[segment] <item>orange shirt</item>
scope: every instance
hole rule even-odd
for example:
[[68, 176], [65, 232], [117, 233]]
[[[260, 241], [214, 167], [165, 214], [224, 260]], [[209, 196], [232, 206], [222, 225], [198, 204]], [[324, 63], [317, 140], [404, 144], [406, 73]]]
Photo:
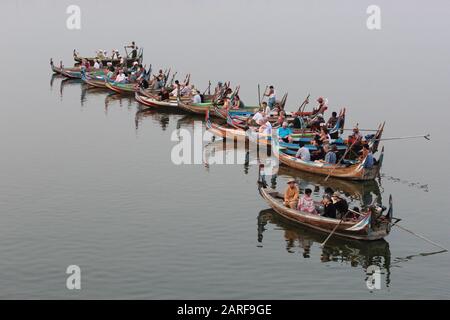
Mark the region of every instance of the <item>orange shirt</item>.
[[293, 188], [292, 189], [289, 185], [285, 191], [284, 197], [284, 201], [287, 202], [295, 201], [299, 199], [299, 190], [297, 186], [296, 186]]

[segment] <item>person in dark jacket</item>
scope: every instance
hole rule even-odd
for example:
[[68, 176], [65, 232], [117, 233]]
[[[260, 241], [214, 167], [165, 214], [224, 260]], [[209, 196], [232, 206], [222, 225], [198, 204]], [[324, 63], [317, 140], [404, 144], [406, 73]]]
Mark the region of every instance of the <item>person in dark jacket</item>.
[[341, 218], [348, 213], [348, 205], [347, 201], [343, 198], [339, 192], [334, 192], [332, 196], [332, 202], [333, 202], [337, 212], [339, 218], [340, 217]]
[[336, 208], [332, 201], [330, 196], [326, 194], [323, 199], [324, 211], [322, 215], [322, 216], [330, 218], [336, 219]]

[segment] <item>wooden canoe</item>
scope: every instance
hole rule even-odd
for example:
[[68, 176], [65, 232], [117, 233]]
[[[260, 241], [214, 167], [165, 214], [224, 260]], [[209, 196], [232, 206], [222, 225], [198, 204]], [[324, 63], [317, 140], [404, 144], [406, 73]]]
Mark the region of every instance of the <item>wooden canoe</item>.
[[115, 92], [121, 94], [131, 94], [135, 93], [138, 89], [138, 87], [137, 83], [118, 83], [110, 81], [106, 82], [106, 87]]
[[373, 180], [378, 176], [383, 162], [384, 148], [377, 162], [371, 169], [364, 168], [363, 162], [356, 162], [353, 164], [333, 164], [311, 161], [305, 161], [287, 153], [284, 149], [279, 147], [278, 139], [273, 139], [273, 149], [274, 155], [278, 157], [279, 161], [283, 164], [295, 169], [312, 173], [338, 178], [361, 181]]
[[382, 215], [376, 218], [375, 213], [370, 209], [366, 212], [362, 212], [358, 221], [335, 219], [321, 216], [317, 214], [313, 214], [286, 207], [283, 203], [283, 195], [275, 190], [268, 187], [261, 174], [261, 168], [258, 183], [258, 188], [259, 192], [269, 205], [273, 209], [280, 215], [293, 223], [309, 227], [323, 232], [328, 234], [336, 228], [334, 235], [340, 237], [367, 241], [380, 240], [387, 236], [390, 232], [393, 212], [392, 201], [392, 196], [389, 200], [389, 209], [386, 215]]
[[148, 97], [143, 95], [136, 91], [135, 95], [135, 99], [140, 103], [146, 106], [160, 108], [165, 108], [178, 109], [178, 101], [168, 100], [170, 101], [161, 101], [155, 98]]
[[[107, 63], [111, 62], [113, 66], [121, 65], [120, 64], [120, 59], [116, 59], [106, 58], [100, 59], [97, 57], [83, 57], [78, 55], [75, 49], [73, 52], [73, 56], [74, 60], [78, 63], [82, 63], [83, 60], [87, 60], [90, 64], [92, 66], [93, 66], [95, 62], [95, 60], [100, 60], [105, 67]], [[126, 60], [127, 67], [131, 67], [135, 61], [139, 63], [140, 64], [142, 64], [143, 58], [143, 51], [141, 48], [138, 56], [134, 59], [127, 57], [122, 57]]]

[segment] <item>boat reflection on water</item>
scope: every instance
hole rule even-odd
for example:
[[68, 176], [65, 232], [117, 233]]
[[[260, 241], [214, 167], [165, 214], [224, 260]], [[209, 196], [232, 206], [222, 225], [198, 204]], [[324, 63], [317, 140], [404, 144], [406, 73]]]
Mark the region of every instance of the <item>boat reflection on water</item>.
[[217, 138], [212, 136], [212, 141], [206, 144], [203, 149], [203, 160], [205, 168], [209, 169], [212, 165], [223, 164], [242, 165], [244, 170], [244, 174], [248, 174], [250, 165], [258, 165], [263, 162], [268, 167], [275, 162], [275, 158], [271, 154], [269, 147], [262, 145], [256, 145], [247, 140], [238, 140]]
[[111, 103], [112, 104], [114, 103], [118, 103], [120, 107], [123, 107], [125, 104], [127, 107], [131, 107], [135, 101], [133, 97], [126, 95], [122, 95], [118, 93], [108, 93], [105, 98], [105, 103], [104, 101], [105, 106], [105, 110], [106, 112]]
[[135, 117], [135, 126], [137, 131], [144, 119], [149, 118], [154, 121], [159, 123], [163, 131], [167, 129], [170, 119], [171, 115], [184, 115], [183, 117], [177, 119], [177, 124], [176, 128], [179, 129], [182, 127], [188, 127], [195, 120], [191, 117], [186, 115], [183, 111], [166, 110], [162, 110], [154, 108], [150, 108], [142, 106], [143, 105], [139, 105]]
[[326, 239], [327, 234], [299, 225], [294, 225], [280, 216], [273, 209], [267, 209], [260, 212], [257, 219], [258, 243], [262, 246], [265, 233], [269, 232], [267, 226], [272, 224], [274, 229], [283, 230], [286, 244], [286, 250], [290, 253], [300, 253], [305, 258], [311, 258], [312, 253], [315, 249], [320, 250], [320, 262], [325, 263], [333, 263], [346, 264], [352, 267], [362, 267], [367, 280], [366, 274], [368, 266], [379, 266], [385, 280], [386, 287], [389, 287], [391, 279], [391, 254], [389, 244], [386, 240], [368, 241], [349, 240], [344, 238], [335, 237], [331, 237], [323, 248], [319, 245]]

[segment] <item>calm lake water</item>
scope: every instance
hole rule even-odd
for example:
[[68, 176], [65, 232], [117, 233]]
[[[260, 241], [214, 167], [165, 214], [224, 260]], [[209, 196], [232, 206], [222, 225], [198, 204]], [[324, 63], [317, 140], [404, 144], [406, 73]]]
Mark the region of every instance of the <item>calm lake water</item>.
[[[347, 128], [357, 123], [369, 129], [386, 120], [385, 138], [430, 133], [433, 139], [385, 141], [386, 155], [380, 184], [335, 183], [336, 188], [356, 197], [379, 192], [385, 204], [392, 193], [396, 215], [403, 225], [449, 248], [450, 205], [448, 175], [450, 158], [448, 133], [450, 68], [450, 44], [446, 41], [450, 26], [450, 4], [444, 0], [431, 3], [415, 1], [211, 1], [110, 1], [106, 2], [76, 1], [82, 11], [81, 31], [66, 29], [66, 9], [73, 1], [1, 1], [0, 20], [2, 73], [0, 91], [0, 299], [32, 298], [219, 299], [373, 299], [450, 298], [449, 253], [429, 254], [439, 249], [397, 228], [383, 241], [368, 244], [332, 239], [324, 250], [318, 245], [326, 237], [307, 229], [292, 227], [271, 211], [256, 191], [257, 153], [250, 151], [248, 165], [176, 165], [171, 162], [172, 134], [178, 129], [192, 130], [194, 122], [202, 119], [179, 113], [139, 112], [135, 99], [113, 95], [105, 91], [88, 89], [78, 82], [52, 76], [48, 62], [50, 57], [71, 66], [73, 49], [90, 56], [97, 49], [119, 48], [133, 40], [144, 49], [144, 61], [156, 68], [174, 68], [182, 78], [190, 71], [193, 83], [204, 89], [209, 81], [228, 80], [241, 86], [241, 96], [249, 105], [257, 102], [257, 85], [273, 84], [280, 94], [289, 91], [288, 110], [294, 110], [307, 94], [328, 97], [331, 110], [348, 107]], [[281, 169], [276, 185], [283, 189], [287, 178], [294, 176], [323, 191], [323, 179]], [[366, 28], [366, 8], [372, 3], [381, 6], [382, 30], [371, 31]], [[81, 291], [66, 290], [66, 267], [79, 264], [82, 274]], [[370, 265], [382, 267], [382, 289], [367, 290], [365, 269]], [[207, 145], [209, 151], [221, 152], [221, 141]]]

